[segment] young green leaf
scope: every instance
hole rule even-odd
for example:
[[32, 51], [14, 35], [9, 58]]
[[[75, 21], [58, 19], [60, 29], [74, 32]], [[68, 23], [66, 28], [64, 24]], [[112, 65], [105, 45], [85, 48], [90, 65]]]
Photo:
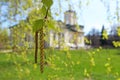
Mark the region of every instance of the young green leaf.
[[41, 14], [45, 16], [47, 9], [43, 6], [40, 10]]
[[120, 26], [118, 27], [117, 28], [117, 33], [119, 37], [120, 35]]
[[33, 27], [32, 28], [34, 32], [38, 31], [39, 29], [45, 25], [44, 22], [44, 20], [43, 19], [39, 19], [35, 21], [34, 20]]
[[53, 5], [53, 0], [42, 0], [42, 3], [47, 7], [51, 7], [52, 3]]
[[47, 23], [46, 21], [46, 25], [51, 29], [55, 29], [55, 21], [51, 20], [50, 19]]

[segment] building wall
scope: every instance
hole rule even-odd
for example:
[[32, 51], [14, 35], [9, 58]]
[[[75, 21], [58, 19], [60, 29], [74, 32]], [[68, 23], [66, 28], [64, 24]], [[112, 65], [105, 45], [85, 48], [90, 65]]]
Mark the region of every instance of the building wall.
[[67, 47], [74, 48], [78, 47], [76, 48], [84, 47], [85, 43], [84, 45], [84, 37], [83, 33], [79, 33], [79, 31], [77, 35], [76, 36], [76, 32], [73, 32], [66, 29], [64, 29], [63, 32], [57, 33], [56, 33], [52, 31], [51, 31], [49, 35], [50, 35], [50, 47], [59, 48], [64, 48], [66, 46]]

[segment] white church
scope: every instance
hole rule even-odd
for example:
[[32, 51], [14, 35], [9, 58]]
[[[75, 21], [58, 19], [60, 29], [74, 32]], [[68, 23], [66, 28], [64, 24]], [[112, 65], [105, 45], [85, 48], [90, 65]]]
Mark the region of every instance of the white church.
[[66, 47], [80, 49], [78, 48], [83, 48], [85, 46], [84, 39], [84, 34], [83, 30], [84, 26], [80, 25], [77, 25], [77, 21], [76, 14], [74, 11], [70, 10], [69, 10], [65, 12], [64, 15], [64, 22], [60, 21], [58, 21], [59, 28], [61, 29], [61, 32], [55, 32], [52, 30], [50, 31], [49, 36], [49, 47], [59, 48], [63, 48]]

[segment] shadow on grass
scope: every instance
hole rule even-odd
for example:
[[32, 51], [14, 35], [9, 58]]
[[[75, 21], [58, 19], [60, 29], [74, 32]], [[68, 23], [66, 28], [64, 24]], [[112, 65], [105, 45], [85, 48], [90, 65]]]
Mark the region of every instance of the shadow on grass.
[[0, 68], [5, 68], [13, 66], [15, 66], [15, 64], [11, 61], [7, 61], [9, 62], [5, 61], [0, 61]]
[[116, 53], [116, 54], [120, 56], [120, 52]]

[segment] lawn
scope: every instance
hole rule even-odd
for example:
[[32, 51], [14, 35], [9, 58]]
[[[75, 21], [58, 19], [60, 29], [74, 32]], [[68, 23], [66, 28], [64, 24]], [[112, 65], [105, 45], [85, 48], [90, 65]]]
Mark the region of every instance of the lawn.
[[[118, 80], [116, 79], [120, 78], [120, 53], [119, 49], [100, 49], [82, 50], [73, 50], [67, 51], [57, 50], [47, 49], [49, 50], [45, 50], [47, 64], [45, 64], [44, 72], [42, 75], [40, 72], [39, 61], [41, 60], [38, 60], [38, 64], [34, 64], [34, 52], [31, 50], [27, 51], [26, 53], [24, 52], [20, 54], [21, 53], [0, 53], [0, 80], [83, 80], [88, 77], [92, 79], [93, 80]], [[92, 66], [92, 63], [93, 61], [95, 66]], [[110, 72], [109, 69], [107, 68], [111, 68]], [[110, 65], [107, 65], [108, 63]], [[85, 79], [87, 80], [89, 80], [89, 79]], [[106, 64], [107, 66], [105, 67]], [[92, 62], [91, 60], [92, 58]], [[39, 59], [39, 56], [38, 57]]]

